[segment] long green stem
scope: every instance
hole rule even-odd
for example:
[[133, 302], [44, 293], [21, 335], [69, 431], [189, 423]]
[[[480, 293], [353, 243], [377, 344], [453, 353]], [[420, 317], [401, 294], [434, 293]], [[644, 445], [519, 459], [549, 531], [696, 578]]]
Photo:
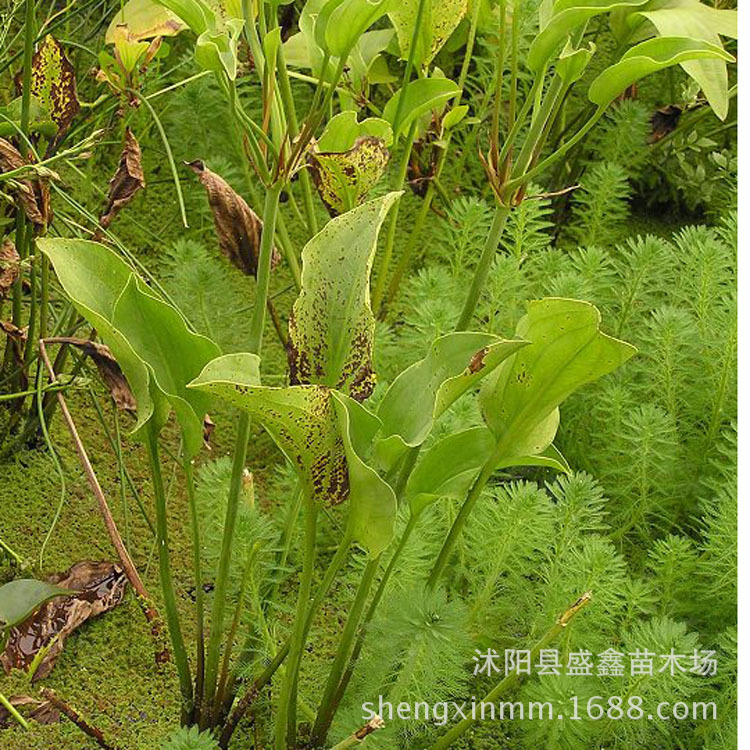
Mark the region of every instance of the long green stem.
[[22, 727], [27, 730], [29, 729], [28, 723], [7, 698], [4, 694], [0, 692], [0, 704], [7, 710], [9, 715]]
[[335, 698], [346, 665], [349, 660], [353, 643], [361, 622], [363, 610], [379, 565], [379, 557], [368, 561], [363, 574], [333, 661], [325, 687], [314, 726], [311, 735], [310, 746], [314, 748], [323, 744], [338, 707], [338, 702]]
[[[559, 617], [555, 623], [530, 650], [531, 663], [535, 663], [540, 651], [548, 646], [563, 631], [574, 616], [591, 601], [591, 595], [587, 593], [581, 597], [564, 613]], [[428, 750], [444, 750], [451, 747], [455, 741], [473, 725], [476, 719], [470, 717], [462, 720], [452, 728], [432, 745]], [[481, 699], [483, 703], [494, 703], [506, 692], [520, 683], [522, 676], [517, 672], [512, 672], [507, 675]]]
[[[251, 427], [250, 415], [243, 411], [240, 416], [234, 452], [230, 486], [223, 532], [222, 545], [215, 584], [209, 640], [206, 658], [203, 704], [206, 708], [214, 705], [215, 699], [227, 593], [235, 529]], [[249, 351], [260, 355], [268, 293], [273, 242], [280, 195], [284, 184], [279, 181], [267, 189], [263, 215], [263, 227], [258, 264], [256, 294], [250, 333]]]
[[409, 520], [396, 549], [370, 603], [363, 619], [358, 629], [357, 637], [345, 670], [337, 687], [332, 701], [338, 706], [341, 701], [350, 682], [366, 639], [367, 629], [373, 618], [381, 601], [391, 577], [416, 525], [418, 517], [412, 515]]
[[289, 659], [283, 685], [279, 698], [275, 722], [275, 750], [285, 750], [296, 746], [296, 733], [297, 675], [305, 636], [306, 624], [314, 567], [317, 526], [317, 509], [310, 498], [305, 498], [305, 513], [306, 519], [303, 564], [298, 593], [294, 630], [290, 646]]
[[431, 589], [435, 588], [445, 567], [468, 517], [472, 511], [484, 488], [494, 472], [497, 461], [493, 455], [485, 464], [473, 484], [446, 538], [428, 579], [427, 586]]
[[[436, 189], [435, 182], [440, 179], [444, 165], [446, 161], [452, 137], [452, 131], [448, 131], [444, 148], [440, 152], [435, 169], [434, 179], [430, 181], [419, 213], [410, 234], [409, 240], [400, 258], [390, 283], [386, 297], [380, 308], [380, 316], [384, 318], [385, 307], [395, 299], [402, 278], [410, 263], [415, 248], [429, 213]], [[460, 90], [453, 105], [453, 109], [460, 106], [467, 77], [475, 41], [481, 3], [475, 3], [473, 8], [471, 22], [458, 84]]]
[[200, 525], [195, 492], [194, 474], [192, 461], [186, 455], [183, 461], [191, 523], [193, 558], [193, 569], [195, 593], [196, 615], [196, 660], [195, 693], [193, 716], [194, 721], [200, 716], [205, 672], [204, 602], [203, 580], [201, 558], [201, 542]]
[[464, 331], [468, 329], [483, 291], [504, 229], [511, 210], [508, 206], [498, 205], [478, 263], [474, 273], [474, 278], [455, 329], [457, 331]]
[[155, 498], [157, 541], [158, 547], [160, 580], [164, 601], [165, 614], [179, 679], [182, 698], [182, 720], [185, 724], [191, 715], [193, 694], [189, 663], [180, 625], [176, 596], [171, 573], [166, 499], [158, 450], [158, 436], [154, 421], [150, 419], [145, 432]]
[[[398, 215], [399, 203], [397, 202], [390, 212], [385, 245], [381, 259], [380, 265], [372, 300], [373, 310], [378, 313], [382, 302], [394, 247]], [[406, 176], [411, 155], [417, 124], [416, 120], [410, 125], [401, 159], [397, 173], [391, 185], [392, 189], [399, 189], [403, 186]]]

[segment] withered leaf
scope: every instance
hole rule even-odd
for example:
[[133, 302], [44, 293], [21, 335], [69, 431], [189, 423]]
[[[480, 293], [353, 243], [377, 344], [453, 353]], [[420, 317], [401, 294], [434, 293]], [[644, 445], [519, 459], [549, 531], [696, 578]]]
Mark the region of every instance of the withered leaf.
[[[222, 177], [206, 168], [201, 159], [186, 163], [198, 176], [199, 180], [206, 190], [214, 219], [215, 229], [221, 250], [231, 263], [248, 275], [256, 276], [263, 223], [242, 197], [236, 193], [233, 189]], [[276, 266], [281, 258], [274, 247], [273, 253], [272, 266]]]
[[80, 105], [77, 96], [75, 72], [62, 47], [52, 35], [48, 34], [44, 39], [32, 59], [31, 86], [31, 94], [38, 98], [46, 108], [51, 118], [58, 126], [57, 141], [61, 138], [80, 109]]
[[0, 657], [0, 662], [7, 674], [12, 669], [28, 669], [41, 649], [47, 648], [31, 680], [43, 679], [50, 674], [68, 636], [84, 622], [118, 605], [123, 599], [128, 580], [120, 566], [109, 562], [82, 561], [74, 565], [64, 573], [51, 576], [47, 581], [79, 593], [72, 596], [47, 602], [21, 625], [10, 629], [6, 646]]
[[320, 196], [330, 215], [334, 217], [362, 204], [366, 199], [369, 192], [386, 171], [389, 158], [389, 152], [382, 139], [372, 136], [360, 136], [349, 150], [341, 152], [313, 152], [308, 159], [314, 182]]
[[62, 337], [55, 340], [59, 343], [66, 343], [79, 349], [93, 360], [102, 380], [107, 387], [118, 409], [133, 412], [137, 410], [136, 401], [125, 376], [115, 358], [107, 346], [91, 340], [66, 337]]
[[20, 274], [20, 259], [13, 242], [7, 237], [0, 248], [0, 301], [8, 297]]
[[[60, 719], [60, 713], [58, 709], [52, 705], [50, 701], [46, 700], [40, 700], [27, 695], [14, 695], [9, 698], [10, 704], [17, 709], [29, 709], [29, 710], [21, 712], [27, 720], [31, 720], [43, 725], [52, 724], [57, 723]], [[0, 706], [0, 729], [4, 729], [16, 725], [15, 721], [5, 707]]]
[[110, 181], [107, 205], [99, 220], [103, 228], [108, 228], [119, 211], [130, 202], [138, 191], [146, 186], [141, 163], [141, 150], [137, 140], [129, 128], [126, 128], [124, 143], [117, 171]]
[[[33, 181], [26, 179], [13, 179], [16, 202], [23, 210], [28, 220], [37, 225], [46, 225], [50, 219], [49, 190], [45, 180], [38, 179]], [[4, 173], [21, 168], [28, 163], [17, 149], [6, 139], [0, 138], [0, 172]]]
[[210, 444], [211, 438], [216, 426], [209, 414], [205, 414], [203, 418], [203, 440], [205, 447], [209, 450], [211, 450], [211, 446]]
[[9, 321], [4, 321], [0, 320], [0, 330], [6, 335], [13, 340], [21, 342], [25, 342], [27, 337], [27, 328], [25, 327], [21, 328]]

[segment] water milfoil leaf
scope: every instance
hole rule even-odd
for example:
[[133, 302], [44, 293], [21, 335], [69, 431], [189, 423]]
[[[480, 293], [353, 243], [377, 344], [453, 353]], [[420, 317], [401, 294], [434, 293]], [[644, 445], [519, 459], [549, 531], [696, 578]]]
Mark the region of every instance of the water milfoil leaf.
[[337, 388], [360, 401], [368, 397], [374, 388], [375, 380], [372, 363], [372, 354], [375, 320], [370, 304], [369, 279], [379, 231], [388, 211], [402, 193], [392, 192], [382, 198], [370, 201], [332, 220], [308, 242], [303, 251], [302, 287], [289, 320], [289, 349], [290, 383], [295, 384], [315, 383]]

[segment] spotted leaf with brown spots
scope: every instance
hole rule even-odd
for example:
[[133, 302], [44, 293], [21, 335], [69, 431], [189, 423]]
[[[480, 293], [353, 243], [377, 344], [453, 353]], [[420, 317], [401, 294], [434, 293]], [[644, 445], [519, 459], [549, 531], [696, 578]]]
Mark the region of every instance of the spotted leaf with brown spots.
[[31, 92], [44, 106], [52, 119], [58, 126], [58, 139], [66, 132], [70, 124], [80, 109], [80, 105], [77, 96], [75, 72], [62, 47], [53, 36], [48, 34], [44, 39], [32, 59], [31, 84]]
[[369, 192], [386, 171], [389, 158], [389, 152], [382, 139], [372, 136], [364, 136], [356, 139], [352, 148], [342, 152], [321, 152], [313, 151], [308, 159], [314, 183], [323, 202], [330, 215], [334, 217], [360, 205], [365, 201]]
[[290, 317], [288, 354], [291, 384], [319, 384], [337, 388], [361, 402], [371, 394], [375, 384], [372, 357], [375, 321], [370, 304], [370, 274], [380, 228], [390, 208], [400, 196], [401, 192], [392, 192], [333, 219], [307, 243], [302, 253], [302, 287]]
[[209, 362], [189, 387], [214, 395], [246, 411], [259, 421], [294, 467], [311, 499], [321, 505], [339, 505], [349, 496], [349, 482], [345, 447], [338, 426], [330, 389], [319, 385], [279, 387], [268, 387], [260, 385], [258, 373], [259, 358], [254, 354], [241, 353], [221, 356]]

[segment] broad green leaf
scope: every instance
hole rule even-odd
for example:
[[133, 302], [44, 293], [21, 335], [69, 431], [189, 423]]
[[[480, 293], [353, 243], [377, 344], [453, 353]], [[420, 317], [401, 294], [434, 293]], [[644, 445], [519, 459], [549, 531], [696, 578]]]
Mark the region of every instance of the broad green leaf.
[[[407, 482], [405, 496], [410, 505], [412, 514], [417, 515], [432, 502], [446, 497], [463, 499], [484, 465], [492, 457], [496, 444], [495, 435], [486, 427], [477, 427], [447, 436], [433, 445], [423, 454]], [[551, 444], [541, 454], [515, 457], [503, 460], [496, 468], [505, 468], [513, 466], [541, 466], [569, 474], [570, 469], [564, 456]]]
[[502, 364], [485, 382], [480, 395], [480, 403], [485, 421], [497, 439], [495, 451], [498, 465], [504, 460], [541, 453], [553, 441], [559, 418], [558, 407], [572, 392], [614, 370], [635, 354], [636, 350], [630, 344], [608, 336], [600, 332], [600, 314], [596, 307], [586, 302], [557, 298], [529, 302], [527, 314], [519, 321], [515, 335], [532, 343]]
[[588, 94], [590, 100], [601, 107], [606, 106], [631, 85], [645, 76], [683, 62], [702, 58], [729, 61], [733, 60], [732, 56], [721, 48], [706, 42], [678, 37], [660, 37], [643, 42], [628, 50], [619, 62], [605, 69], [591, 84]]
[[392, 383], [379, 406], [378, 415], [383, 424], [382, 437], [396, 436], [407, 446], [416, 446], [421, 444], [429, 434], [436, 419], [465, 392], [494, 370], [508, 357], [529, 343], [522, 340], [507, 341], [490, 334], [466, 332], [459, 332], [446, 335], [436, 339], [426, 357], [407, 368]]
[[371, 558], [376, 558], [385, 550], [393, 537], [397, 508], [397, 501], [393, 490], [362, 457], [379, 425], [377, 419], [355, 400], [334, 391], [332, 395], [346, 454], [349, 480], [349, 512], [348, 527], [353, 539], [366, 548]]
[[62, 47], [50, 33], [44, 39], [32, 59], [31, 82], [30, 88], [31, 94], [39, 100], [58, 127], [58, 137], [64, 133], [81, 107], [77, 97], [75, 72]]
[[395, 33], [393, 29], [376, 29], [364, 33], [358, 40], [349, 56], [347, 64], [355, 88], [362, 88], [366, 79], [375, 84], [376, 81], [371, 79], [376, 75], [376, 63], [385, 64], [387, 70], [387, 65], [381, 54], [388, 46]]
[[[295, 469], [311, 499], [320, 505], [338, 505], [348, 497], [349, 489], [346, 454], [329, 388], [318, 385], [279, 387], [267, 387], [252, 383], [257, 367], [252, 355], [226, 355], [209, 362], [197, 378], [189, 384], [189, 388], [210, 393], [246, 411], [259, 421]], [[242, 367], [242, 358], [247, 358], [247, 365]]]
[[645, 4], [650, 0], [557, 0], [553, 9], [553, 14], [546, 26], [543, 27], [534, 39], [529, 49], [526, 62], [528, 68], [535, 73], [542, 71], [567, 37], [584, 23], [594, 17], [624, 7], [637, 7]]
[[167, 9], [175, 16], [186, 24], [195, 35], [200, 35], [207, 31], [216, 29], [217, 25], [217, 20], [216, 15], [210, 6], [202, 0], [156, 0], [159, 4]]
[[483, 465], [490, 457], [495, 446], [495, 436], [485, 427], [476, 427], [449, 435], [432, 445], [421, 457], [406, 483], [405, 496], [413, 515], [417, 515], [430, 504], [444, 497], [463, 497]]
[[[29, 113], [29, 128], [31, 132], [37, 133], [49, 138], [55, 136], [58, 131], [58, 126], [52, 119], [46, 108], [37, 97], [33, 96], [30, 98]], [[17, 97], [4, 107], [0, 107], [0, 137], [18, 136], [21, 120], [22, 97]]]
[[372, 367], [372, 351], [375, 321], [370, 304], [369, 279], [379, 231], [389, 209], [400, 196], [401, 192], [392, 192], [333, 219], [307, 243], [302, 252], [302, 287], [289, 319], [289, 347], [290, 381], [294, 383], [316, 383], [338, 388], [359, 401], [371, 394], [376, 380]]
[[231, 81], [237, 77], [237, 53], [239, 38], [243, 28], [244, 22], [236, 19], [228, 19], [221, 29], [215, 30], [209, 29], [201, 33], [198, 37], [195, 48], [195, 59], [202, 67], [215, 73], [219, 73], [223, 69]]
[[145, 363], [135, 352], [125, 336], [112, 323], [116, 302], [129, 280], [133, 270], [111, 250], [98, 243], [85, 240], [40, 238], [36, 241], [38, 248], [49, 257], [61, 285], [77, 310], [97, 332], [110, 349], [121, 368], [136, 399], [138, 414], [137, 429], [144, 425], [155, 411], [149, 385], [150, 377]]
[[[425, 6], [414, 58], [415, 65], [429, 65], [464, 17], [468, 8], [468, 0], [425, 0]], [[418, 13], [419, 0], [401, 0], [388, 14], [396, 30], [401, 56], [404, 60], [408, 57]]]
[[105, 35], [105, 41], [109, 44], [114, 43], [115, 30], [118, 26], [125, 27], [131, 39], [135, 41], [150, 39], [157, 37], [173, 36], [187, 28], [187, 24], [182, 21], [172, 12], [155, 0], [130, 0], [115, 12]]
[[370, 26], [389, 11], [395, 0], [341, 0], [329, 0], [328, 7], [332, 1], [335, 5], [325, 25], [325, 44], [332, 55], [338, 57], [348, 57], [358, 40]]
[[149, 368], [152, 381], [174, 410], [183, 431], [185, 452], [191, 456], [198, 453], [202, 445], [203, 417], [209, 409], [209, 399], [203, 394], [187, 388], [187, 384], [200, 373], [205, 363], [220, 355], [219, 347], [206, 337], [190, 332], [182, 316], [172, 307], [154, 296], [144, 284], [132, 273], [114, 308], [113, 325], [125, 335], [133, 349]]
[[206, 408], [206, 400], [199, 394], [187, 391], [186, 386], [201, 370], [204, 364], [220, 354], [218, 346], [205, 337], [191, 332], [179, 312], [156, 296], [135, 274], [129, 265], [110, 249], [98, 243], [88, 241], [46, 238], [38, 240], [39, 249], [50, 258], [62, 286], [78, 311], [97, 331], [120, 365], [136, 399], [138, 411], [137, 429], [153, 416], [160, 427], [166, 418], [170, 406], [174, 408], [183, 430], [186, 453], [194, 455], [201, 446], [202, 421]]
[[77, 593], [70, 589], [63, 588], [35, 579], [18, 579], [0, 586], [0, 628], [7, 628], [14, 627], [22, 623], [47, 601], [59, 596], [68, 596]]
[[[737, 10], [711, 8], [697, 0], [658, 0], [652, 2], [641, 11], [630, 15], [627, 20], [631, 26], [639, 20], [644, 19], [651, 23], [661, 37], [684, 37], [709, 43], [717, 47], [722, 47], [721, 36], [737, 38]], [[679, 63], [685, 72], [698, 83], [712, 108], [720, 119], [725, 119], [728, 111], [728, 75], [725, 61], [714, 59], [692, 59]]]
[[443, 129], [448, 130], [454, 128], [465, 118], [468, 113], [469, 109], [468, 105], [460, 105], [458, 106], [454, 106], [445, 116], [442, 121]]
[[596, 50], [596, 46], [592, 43], [586, 48], [573, 49], [569, 39], [555, 66], [555, 73], [562, 79], [565, 90], [580, 79], [594, 54]]
[[350, 110], [346, 110], [336, 115], [330, 119], [317, 143], [318, 149], [323, 152], [342, 153], [352, 148], [359, 137], [372, 136], [383, 140], [385, 145], [389, 146], [392, 141], [392, 131], [389, 123], [380, 118], [367, 118], [359, 123], [357, 119], [357, 112]]
[[[432, 110], [439, 109], [460, 92], [458, 85], [450, 79], [435, 77], [413, 80], [404, 88], [398, 90], [388, 102], [383, 111], [383, 118], [391, 124], [394, 132], [394, 139], [406, 131], [414, 120]], [[398, 107], [398, 102], [403, 95], [404, 100], [399, 119], [399, 123], [394, 123]]]

